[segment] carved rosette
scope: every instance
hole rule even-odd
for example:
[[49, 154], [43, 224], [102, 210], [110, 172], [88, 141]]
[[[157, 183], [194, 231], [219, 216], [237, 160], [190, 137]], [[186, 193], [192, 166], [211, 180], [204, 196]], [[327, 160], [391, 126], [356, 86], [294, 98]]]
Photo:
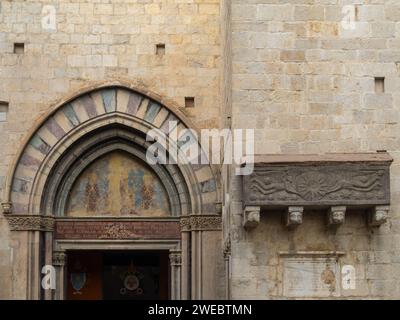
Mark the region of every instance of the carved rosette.
[[6, 217], [10, 226], [10, 230], [15, 231], [46, 231], [50, 232], [54, 231], [54, 227], [55, 221], [54, 217], [49, 216], [33, 215], [8, 215]]
[[181, 227], [181, 231], [205, 231], [222, 230], [222, 217], [215, 215], [192, 215], [186, 216], [181, 217], [180, 223]]

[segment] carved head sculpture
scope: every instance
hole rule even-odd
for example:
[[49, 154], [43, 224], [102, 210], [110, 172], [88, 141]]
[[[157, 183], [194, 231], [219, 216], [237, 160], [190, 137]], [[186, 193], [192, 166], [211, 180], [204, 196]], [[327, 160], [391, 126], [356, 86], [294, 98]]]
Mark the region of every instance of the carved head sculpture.
[[375, 220], [378, 222], [383, 222], [387, 220], [388, 216], [388, 211], [386, 210], [381, 209], [377, 209], [376, 211]]
[[343, 211], [333, 211], [331, 215], [331, 223], [334, 224], [340, 224], [344, 222], [345, 218], [345, 212]]
[[302, 219], [303, 215], [302, 212], [298, 211], [293, 211], [289, 213], [289, 223], [290, 225], [294, 225], [301, 224], [302, 223]]

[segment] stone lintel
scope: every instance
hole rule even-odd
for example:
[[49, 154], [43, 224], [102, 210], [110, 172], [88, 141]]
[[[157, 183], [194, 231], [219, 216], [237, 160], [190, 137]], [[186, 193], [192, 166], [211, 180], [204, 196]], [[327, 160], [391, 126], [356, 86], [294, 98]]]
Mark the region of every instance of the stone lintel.
[[314, 155], [269, 155], [256, 157], [254, 169], [251, 174], [243, 177], [243, 193], [244, 206], [258, 206], [266, 208], [294, 206], [309, 207], [328, 207], [343, 206], [365, 208], [390, 204], [390, 166], [392, 159], [388, 153], [375, 153], [373, 154], [344, 154]]
[[318, 164], [316, 165], [335, 163], [374, 163], [381, 164], [385, 163], [390, 165], [393, 161], [393, 159], [388, 152], [378, 152], [376, 153], [337, 153], [315, 154], [279, 154], [255, 155], [254, 160], [255, 166], [260, 166], [274, 164]]
[[260, 207], [258, 206], [248, 206], [244, 208], [243, 215], [243, 226], [247, 229], [253, 228], [257, 227], [260, 221]]

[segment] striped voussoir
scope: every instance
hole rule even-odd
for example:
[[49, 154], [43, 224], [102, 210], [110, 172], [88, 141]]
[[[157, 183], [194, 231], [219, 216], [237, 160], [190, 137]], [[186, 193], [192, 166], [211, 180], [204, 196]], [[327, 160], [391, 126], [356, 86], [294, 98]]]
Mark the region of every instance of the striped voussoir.
[[[10, 199], [13, 205], [13, 213], [24, 214], [29, 214], [29, 202], [36, 196], [33, 192], [32, 188], [36, 175], [47, 168], [42, 168], [42, 163], [53, 149], [57, 145], [73, 131], [82, 130], [82, 135], [86, 134], [85, 129], [85, 123], [94, 119], [106, 116], [111, 117], [122, 114], [135, 119], [148, 126], [160, 129], [164, 133], [168, 134], [174, 127], [169, 126], [169, 121], [175, 121], [178, 131], [188, 128], [184, 122], [168, 108], [160, 103], [144, 95], [124, 87], [110, 87], [96, 90], [86, 93], [62, 105], [52, 114], [47, 118], [30, 138], [23, 151], [16, 166], [12, 180]], [[198, 189], [201, 194], [203, 207], [209, 212], [214, 212], [216, 197], [216, 181], [209, 165], [193, 165], [193, 171], [198, 185]]]

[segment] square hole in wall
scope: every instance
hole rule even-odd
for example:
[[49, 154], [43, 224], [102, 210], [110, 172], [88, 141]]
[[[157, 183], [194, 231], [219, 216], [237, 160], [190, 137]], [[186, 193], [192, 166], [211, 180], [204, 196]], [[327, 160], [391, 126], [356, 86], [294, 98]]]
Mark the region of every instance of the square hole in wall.
[[383, 77], [375, 77], [375, 92], [379, 94], [381, 94], [385, 92], [385, 78]]
[[14, 53], [17, 54], [23, 54], [24, 52], [24, 43], [14, 43]]
[[0, 101], [0, 122], [4, 122], [7, 121], [7, 115], [9, 107], [9, 106], [8, 102], [6, 102]]
[[194, 108], [195, 106], [195, 98], [193, 97], [185, 97], [185, 107], [188, 108]]
[[157, 44], [156, 47], [156, 55], [161, 55], [159, 56], [165, 55], [165, 52], [166, 48], [165, 44]]

